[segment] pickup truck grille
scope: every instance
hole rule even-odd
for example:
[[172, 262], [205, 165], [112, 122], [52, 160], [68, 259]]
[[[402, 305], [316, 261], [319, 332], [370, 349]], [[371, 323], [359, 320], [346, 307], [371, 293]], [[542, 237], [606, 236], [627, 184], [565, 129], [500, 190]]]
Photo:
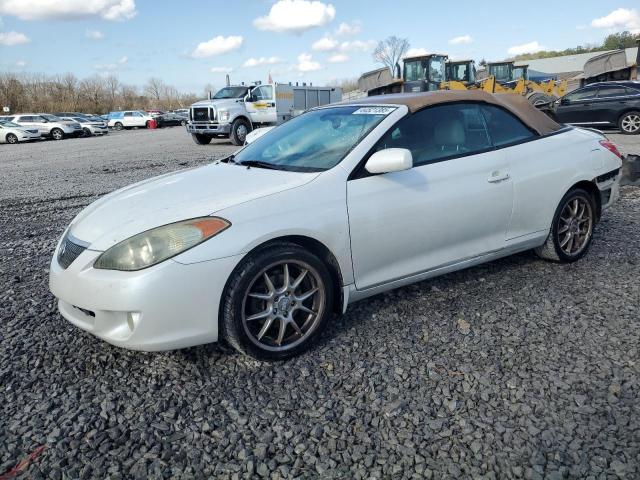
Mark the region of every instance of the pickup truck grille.
[[213, 110], [208, 107], [194, 107], [192, 110], [192, 121], [197, 122], [206, 122], [214, 120], [214, 116]]

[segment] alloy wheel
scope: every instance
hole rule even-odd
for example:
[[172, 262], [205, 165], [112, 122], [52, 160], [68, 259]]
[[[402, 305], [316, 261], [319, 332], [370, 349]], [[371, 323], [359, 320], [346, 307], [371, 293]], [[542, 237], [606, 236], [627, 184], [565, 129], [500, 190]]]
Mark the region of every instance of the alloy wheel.
[[242, 124], [238, 126], [236, 131], [238, 139], [243, 143], [245, 141], [248, 131], [247, 127], [243, 124]]
[[628, 133], [637, 133], [640, 129], [640, 115], [636, 114], [631, 114], [624, 117], [621, 122], [621, 126], [622, 130]]
[[317, 327], [324, 313], [326, 292], [320, 274], [311, 266], [304, 262], [293, 259], [272, 264], [258, 273], [251, 282], [244, 297], [242, 308], [242, 324], [250, 340], [260, 348], [276, 352], [291, 349], [311, 336]]
[[18, 138], [16, 135], [9, 133], [6, 137], [6, 141], [10, 144], [14, 144], [18, 143]]
[[558, 244], [562, 250], [566, 255], [573, 256], [580, 254], [587, 245], [592, 234], [594, 221], [592, 208], [587, 199], [579, 197], [574, 197], [569, 199], [565, 205], [559, 218], [557, 228]]

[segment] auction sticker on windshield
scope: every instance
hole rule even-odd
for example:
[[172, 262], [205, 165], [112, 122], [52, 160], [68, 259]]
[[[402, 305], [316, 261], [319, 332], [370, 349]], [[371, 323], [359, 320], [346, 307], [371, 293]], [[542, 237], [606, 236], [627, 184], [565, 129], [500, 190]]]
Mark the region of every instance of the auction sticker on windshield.
[[362, 107], [351, 113], [354, 114], [378, 115], [387, 115], [396, 109], [396, 107], [388, 107], [376, 106], [374, 107]]

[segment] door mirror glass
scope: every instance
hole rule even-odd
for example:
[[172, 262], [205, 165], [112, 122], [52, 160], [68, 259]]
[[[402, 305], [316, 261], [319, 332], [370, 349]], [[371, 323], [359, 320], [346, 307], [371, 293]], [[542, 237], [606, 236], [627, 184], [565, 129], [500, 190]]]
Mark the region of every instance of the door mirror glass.
[[400, 171], [409, 169], [413, 167], [413, 160], [411, 151], [403, 148], [387, 148], [374, 153], [369, 159], [365, 165], [367, 172], [375, 174], [380, 173], [386, 173]]

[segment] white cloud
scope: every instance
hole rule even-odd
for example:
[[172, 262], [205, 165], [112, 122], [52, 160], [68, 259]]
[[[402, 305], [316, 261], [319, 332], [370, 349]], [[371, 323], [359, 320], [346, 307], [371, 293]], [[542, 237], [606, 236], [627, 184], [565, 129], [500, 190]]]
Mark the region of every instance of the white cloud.
[[242, 66], [245, 67], [254, 67], [266, 65], [271, 65], [278, 64], [283, 62], [283, 60], [277, 57], [273, 56], [274, 57], [270, 57], [250, 58], [245, 61]]
[[98, 30], [94, 30], [88, 29], [85, 32], [85, 36], [90, 39], [96, 40], [100, 40], [104, 38], [105, 37], [104, 33]]
[[117, 71], [128, 62], [128, 56], [122, 56], [116, 63], [97, 64], [92, 67], [103, 74], [108, 74]]
[[230, 73], [234, 71], [235, 70], [231, 67], [213, 67], [209, 70], [213, 73]]
[[349, 61], [350, 57], [346, 55], [341, 53], [340, 53], [330, 56], [327, 60], [328, 62], [333, 63], [343, 63]]
[[414, 57], [428, 54], [427, 50], [423, 48], [411, 48], [405, 53], [404, 58]]
[[635, 34], [636, 33], [640, 33], [640, 16], [636, 10], [632, 9], [618, 8], [607, 15], [593, 20], [590, 26], [597, 28], [604, 28], [614, 30], [628, 30]]
[[371, 40], [367, 41], [353, 40], [355, 41], [345, 41], [340, 44], [340, 50], [344, 52], [350, 51], [367, 52], [371, 50], [376, 46], [376, 42]]
[[312, 56], [310, 54], [302, 53], [297, 57], [298, 61], [297, 68], [299, 72], [307, 72], [319, 70], [322, 67], [319, 63], [312, 60]]
[[231, 36], [227, 37], [217, 36], [206, 42], [199, 43], [195, 50], [191, 53], [191, 57], [196, 58], [200, 58], [209, 57], [226, 53], [237, 50], [242, 46], [243, 40], [243, 36]]
[[510, 47], [507, 52], [510, 55], [519, 55], [529, 53], [534, 53], [545, 49], [547, 47], [541, 46], [537, 41], [533, 41], [527, 43]]
[[15, 16], [23, 20], [65, 20], [84, 19], [92, 17], [97, 17], [112, 21], [127, 20], [133, 18], [137, 13], [134, 0], [0, 0], [0, 14]]
[[355, 21], [350, 24], [345, 22], [341, 23], [336, 31], [336, 35], [341, 36], [351, 36], [356, 35], [360, 33], [362, 29], [361, 26], [361, 22]]
[[271, 8], [268, 15], [257, 18], [253, 21], [253, 25], [260, 30], [279, 32], [300, 33], [314, 28], [323, 26], [331, 22], [335, 17], [335, 9], [332, 4], [326, 4], [320, 1], [296, 0], [278, 0]]
[[330, 37], [326, 36], [312, 44], [312, 49], [319, 51], [330, 51], [334, 50], [338, 47], [339, 43], [334, 39]]
[[23, 60], [18, 60], [15, 65], [21, 68], [25, 67], [27, 64], [27, 62]]
[[449, 44], [456, 45], [465, 44], [469, 44], [473, 42], [473, 38], [469, 35], [461, 35], [463, 36], [458, 36], [453, 38], [449, 40]]
[[30, 40], [25, 34], [13, 31], [7, 32], [0, 32], [0, 45], [11, 46], [28, 43]]

